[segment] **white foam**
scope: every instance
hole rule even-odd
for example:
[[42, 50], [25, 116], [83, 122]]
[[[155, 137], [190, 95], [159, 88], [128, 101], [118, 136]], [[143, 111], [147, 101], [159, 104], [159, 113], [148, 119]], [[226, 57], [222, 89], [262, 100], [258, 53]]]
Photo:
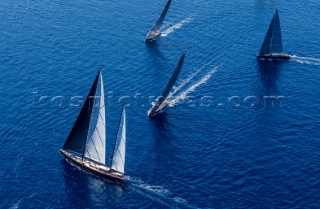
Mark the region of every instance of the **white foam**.
[[167, 208], [170, 207], [170, 204], [167, 203], [162, 200], [156, 196], [148, 193], [142, 190], [140, 189], [142, 188], [140, 188], [135, 185], [134, 184], [131, 188], [131, 190], [143, 196], [148, 198], [161, 204], [167, 207]]
[[201, 68], [196, 69], [196, 71], [190, 75], [185, 79], [181, 81], [177, 87], [176, 88], [174, 85], [173, 90], [168, 97], [169, 100], [176, 92], [177, 92], [187, 84], [199, 73], [206, 67], [209, 65], [215, 60], [221, 56], [218, 56], [214, 58], [207, 63], [200, 67]]
[[18, 209], [20, 204], [22, 200], [31, 198], [36, 194], [32, 194], [27, 197], [24, 197], [17, 201], [18, 202], [14, 204], [8, 209]]
[[175, 97], [175, 99], [171, 100], [167, 99], [169, 100], [169, 106], [171, 106], [171, 107], [179, 103], [185, 99], [188, 95], [189, 94], [194, 91], [200, 86], [205, 83], [210, 79], [213, 74], [217, 72], [218, 67], [215, 67], [204, 76], [197, 82]]
[[160, 30], [162, 31], [166, 29], [165, 28], [169, 27], [173, 22], [172, 20], [171, 22], [169, 22], [162, 26]]
[[187, 201], [184, 199], [179, 197], [175, 197], [174, 200], [177, 202], [185, 204]]
[[303, 57], [295, 55], [291, 55], [290, 58], [291, 56], [291, 60], [295, 61], [301, 64], [314, 65], [319, 66], [320, 64], [320, 58], [308, 57]]
[[162, 195], [167, 195], [171, 194], [169, 190], [166, 189], [161, 186], [152, 185], [144, 184], [140, 184], [139, 187], [149, 191], [150, 192], [157, 193], [155, 194]]
[[149, 185], [143, 182], [142, 180], [127, 176], [127, 178], [125, 178], [133, 183], [133, 185], [134, 185], [142, 189], [149, 191], [153, 193], [157, 193], [159, 195], [170, 194], [169, 190], [166, 189], [161, 186], [153, 185]]
[[17, 203], [12, 205], [9, 209], [18, 209], [19, 207], [19, 205], [21, 201], [20, 199]]
[[303, 57], [294, 55], [289, 56], [292, 58], [303, 60], [307, 60], [320, 62], [320, 58], [307, 57]]
[[130, 188], [134, 191], [138, 193], [166, 206], [167, 207], [172, 207], [172, 202], [174, 202], [185, 208], [195, 208], [192, 206], [188, 205], [188, 202], [184, 199], [180, 197], [170, 197], [174, 194], [167, 189], [161, 186], [153, 185], [149, 185], [143, 182], [142, 180], [130, 177], [127, 179], [130, 179], [131, 183], [131, 187]]
[[186, 19], [185, 19], [178, 23], [177, 23], [174, 25], [166, 29], [163, 29], [162, 33], [161, 31], [161, 36], [167, 36], [172, 33], [177, 29], [181, 28], [184, 24], [189, 22], [191, 19], [191, 17], [190, 17]]

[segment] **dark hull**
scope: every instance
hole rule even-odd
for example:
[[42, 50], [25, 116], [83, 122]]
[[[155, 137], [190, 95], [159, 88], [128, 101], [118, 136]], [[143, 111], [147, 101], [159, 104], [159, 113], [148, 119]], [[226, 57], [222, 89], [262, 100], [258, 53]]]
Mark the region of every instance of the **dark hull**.
[[82, 169], [101, 177], [104, 178], [114, 181], [120, 181], [124, 179], [124, 176], [121, 174], [114, 171], [111, 171], [110, 168], [107, 167], [103, 165], [100, 165], [91, 161], [85, 159], [83, 160], [79, 157], [67, 152], [63, 150], [60, 150], [60, 153], [65, 157], [68, 162], [77, 166], [78, 166]]
[[156, 117], [157, 115], [162, 113], [166, 108], [169, 104], [167, 101], [163, 106], [160, 107], [157, 111], [153, 112], [152, 113], [152, 108], [153, 110], [154, 106], [149, 110], [148, 115], [150, 117]]
[[163, 112], [164, 110], [163, 109], [161, 110], [148, 115], [150, 117], [155, 117]]
[[265, 55], [257, 55], [257, 58], [273, 59], [290, 59], [290, 55], [286, 54], [277, 54], [275, 55], [269, 54]]
[[157, 34], [152, 34], [152, 32], [149, 32], [146, 37], [145, 40], [145, 42], [152, 42], [153, 41], [161, 35], [161, 32], [155, 33]]

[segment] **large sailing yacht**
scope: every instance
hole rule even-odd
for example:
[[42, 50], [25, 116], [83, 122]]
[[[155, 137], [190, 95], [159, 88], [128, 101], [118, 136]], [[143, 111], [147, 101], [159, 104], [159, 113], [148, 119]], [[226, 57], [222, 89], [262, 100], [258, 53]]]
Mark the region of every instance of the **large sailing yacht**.
[[282, 40], [280, 24], [280, 23], [278, 11], [277, 8], [270, 24], [269, 28], [259, 53], [257, 56], [259, 58], [270, 58], [285, 59], [289, 59], [290, 55], [283, 53]]
[[111, 156], [111, 167], [106, 166], [106, 129], [105, 110], [104, 93], [103, 80], [101, 70], [99, 70], [94, 82], [74, 125], [60, 152], [65, 157], [68, 162], [102, 177], [108, 178], [114, 180], [120, 180], [124, 179], [125, 152], [126, 150], [126, 118], [125, 107], [123, 107], [115, 141], [113, 152]]
[[156, 99], [152, 104], [152, 106], [148, 112], [148, 116], [151, 117], [155, 116], [163, 111], [169, 104], [170, 103], [166, 100], [168, 96], [178, 77], [182, 68], [183, 62], [184, 62], [185, 54], [183, 54], [180, 59], [178, 64], [169, 81], [161, 96]]
[[155, 25], [152, 29], [152, 30], [149, 31], [145, 39], [146, 42], [148, 42], [152, 41], [161, 35], [160, 27], [163, 22], [170, 5], [172, 0], [168, 0], [168, 1], [161, 15]]

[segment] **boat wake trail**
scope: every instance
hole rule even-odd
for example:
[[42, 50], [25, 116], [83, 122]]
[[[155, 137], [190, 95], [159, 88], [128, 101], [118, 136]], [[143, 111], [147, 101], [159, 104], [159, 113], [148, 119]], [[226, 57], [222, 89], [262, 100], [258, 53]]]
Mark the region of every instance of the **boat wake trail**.
[[172, 26], [168, 28], [163, 28], [163, 30], [162, 28], [163, 32], [161, 32], [161, 36], [167, 36], [172, 33], [177, 29], [181, 28], [184, 24], [190, 22], [191, 18], [190, 16], [189, 18], [185, 19], [180, 22], [175, 24]]
[[151, 185], [149, 185], [138, 179], [135, 179], [129, 178], [130, 184], [130, 189], [135, 192], [156, 202], [159, 203], [168, 208], [172, 207], [172, 205], [174, 205], [178, 207], [189, 208], [196, 208], [194, 207], [189, 205], [187, 201], [184, 199], [180, 197], [173, 197], [173, 194], [167, 189], [161, 186]]
[[13, 204], [9, 209], [18, 209], [20, 205], [21, 201], [23, 201], [23, 200], [32, 198], [35, 194], [32, 194], [26, 197], [24, 197], [18, 200], [17, 203]]
[[168, 98], [169, 104], [169, 106], [173, 107], [174, 106], [182, 101], [186, 98], [187, 98], [188, 94], [195, 91], [198, 87], [205, 83], [210, 79], [212, 75], [216, 73], [218, 69], [218, 67], [214, 67], [211, 71], [204, 76], [197, 82], [176, 96], [174, 95], [172, 95], [172, 99]]
[[173, 90], [168, 97], [169, 98], [171, 97], [182, 88], [187, 84], [198, 74], [204, 69], [212, 63], [212, 62], [222, 56], [218, 56], [214, 58], [210, 61], [199, 68], [198, 69], [197, 68], [195, 72], [191, 74], [176, 87], [174, 85]]
[[307, 57], [303, 57], [294, 55], [291, 55], [291, 60], [295, 61], [301, 64], [306, 64], [319, 66], [320, 64], [320, 58]]

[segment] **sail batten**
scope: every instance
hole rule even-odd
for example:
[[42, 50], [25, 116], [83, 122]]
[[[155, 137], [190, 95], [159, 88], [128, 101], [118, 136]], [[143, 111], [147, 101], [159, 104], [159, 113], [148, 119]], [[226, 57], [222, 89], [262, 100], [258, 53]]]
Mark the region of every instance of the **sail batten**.
[[113, 152], [112, 156], [111, 165], [111, 169], [118, 172], [123, 174], [124, 172], [125, 161], [126, 143], [126, 116], [125, 107], [123, 107], [120, 120], [115, 143]]

